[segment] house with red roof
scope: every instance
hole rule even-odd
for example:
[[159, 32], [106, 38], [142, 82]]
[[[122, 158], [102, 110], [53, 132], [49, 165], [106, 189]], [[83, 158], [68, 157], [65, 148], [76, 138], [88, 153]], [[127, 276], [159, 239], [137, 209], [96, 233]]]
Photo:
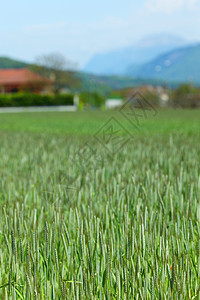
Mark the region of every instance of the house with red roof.
[[52, 80], [42, 76], [28, 69], [0, 69], [0, 93], [14, 93], [22, 91], [27, 91], [35, 93], [42, 93], [51, 89], [52, 89], [53, 84]]

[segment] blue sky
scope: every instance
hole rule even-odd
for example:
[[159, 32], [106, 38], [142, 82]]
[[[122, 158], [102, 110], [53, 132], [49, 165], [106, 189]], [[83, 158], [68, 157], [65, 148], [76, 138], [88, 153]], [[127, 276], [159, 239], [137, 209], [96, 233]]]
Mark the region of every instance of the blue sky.
[[54, 52], [62, 53], [66, 58], [77, 62], [81, 68], [93, 54], [106, 51], [133, 44], [146, 36], [163, 32], [178, 35], [189, 41], [200, 41], [200, 0], [122, 0], [103, 0], [99, 1], [89, 0], [55, 0], [21, 0], [15, 1], [7, 0], [3, 0], [1, 4], [0, 29], [0, 56], [4, 55], [29, 61], [33, 61], [39, 55]]

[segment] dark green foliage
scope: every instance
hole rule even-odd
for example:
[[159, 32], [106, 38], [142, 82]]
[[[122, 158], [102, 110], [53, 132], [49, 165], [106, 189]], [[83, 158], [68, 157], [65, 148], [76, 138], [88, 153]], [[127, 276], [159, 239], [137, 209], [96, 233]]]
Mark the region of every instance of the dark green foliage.
[[104, 97], [100, 94], [96, 92], [82, 92], [80, 95], [80, 102], [84, 104], [85, 105], [92, 107], [100, 107], [104, 105], [105, 101], [105, 97]]
[[0, 107], [18, 107], [39, 106], [46, 106], [65, 105], [73, 105], [73, 95], [71, 94], [63, 95], [65, 94], [51, 95], [43, 95], [28, 93], [21, 93], [17, 94], [5, 94], [0, 95]]
[[172, 106], [176, 106], [183, 107], [183, 108], [188, 107], [193, 108], [200, 107], [200, 89], [197, 88], [190, 84], [182, 84], [176, 89], [172, 92], [171, 97], [171, 102]]

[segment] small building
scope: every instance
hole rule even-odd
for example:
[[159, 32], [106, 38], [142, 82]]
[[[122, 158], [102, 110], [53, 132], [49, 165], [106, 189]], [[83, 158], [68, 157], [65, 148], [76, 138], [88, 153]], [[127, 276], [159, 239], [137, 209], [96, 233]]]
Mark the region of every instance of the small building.
[[114, 99], [110, 98], [112, 99], [106, 99], [105, 106], [107, 109], [110, 109], [122, 106], [123, 102], [123, 100], [118, 98]]
[[47, 91], [51, 90], [53, 86], [53, 80], [49, 79], [38, 74], [28, 69], [0, 69], [0, 93], [14, 93], [22, 91], [27, 91], [35, 93], [44, 93]]

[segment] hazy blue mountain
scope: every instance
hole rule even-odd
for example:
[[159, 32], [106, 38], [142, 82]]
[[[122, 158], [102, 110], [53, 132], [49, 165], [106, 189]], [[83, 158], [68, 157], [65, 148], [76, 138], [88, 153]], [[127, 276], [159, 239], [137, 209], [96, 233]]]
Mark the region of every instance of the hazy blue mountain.
[[182, 38], [175, 36], [167, 34], [161, 34], [159, 35], [151, 36], [147, 38], [143, 39], [137, 43], [128, 47], [119, 49], [114, 51], [102, 54], [97, 54], [88, 62], [84, 68], [84, 71], [89, 72], [95, 74], [114, 75], [115, 74], [120, 75], [124, 75], [131, 65], [131, 70], [136, 72], [140, 67], [143, 64], [151, 60], [160, 54], [178, 47], [187, 44]]
[[172, 51], [166, 53], [159, 56], [155, 59], [145, 64], [136, 71], [135, 70], [134, 66], [129, 68], [127, 74], [141, 78], [161, 79], [167, 81], [186, 82], [191, 81], [200, 83], [200, 43], [198, 44], [194, 44], [186, 47], [178, 48]]

